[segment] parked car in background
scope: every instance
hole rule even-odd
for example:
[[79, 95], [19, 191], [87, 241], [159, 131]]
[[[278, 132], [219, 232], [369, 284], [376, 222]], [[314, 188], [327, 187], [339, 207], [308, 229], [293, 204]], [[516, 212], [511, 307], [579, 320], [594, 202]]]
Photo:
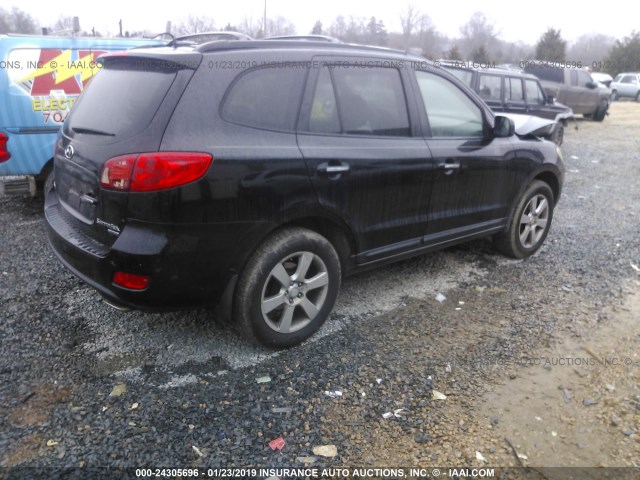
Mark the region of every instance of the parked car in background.
[[119, 38], [0, 35], [0, 138], [0, 194], [35, 195], [37, 184], [43, 184], [53, 165], [53, 147], [59, 129], [81, 92], [99, 70], [96, 60], [101, 54], [129, 49], [137, 46], [167, 43], [157, 40]]
[[633, 98], [637, 101], [640, 101], [640, 73], [619, 73], [611, 84], [611, 96], [612, 100], [616, 100], [620, 98]]
[[610, 74], [599, 72], [591, 72], [590, 74], [595, 81], [603, 85], [608, 88], [610, 88], [610, 85], [613, 80], [613, 79]]
[[496, 69], [490, 68], [476, 69], [468, 68], [465, 63], [453, 61], [440, 61], [440, 65], [460, 79], [475, 91], [487, 104], [495, 112], [531, 115], [545, 119], [551, 120], [556, 123], [542, 123], [538, 132], [540, 136], [561, 145], [564, 137], [564, 128], [569, 120], [573, 118], [573, 111], [568, 107], [555, 101], [552, 97], [546, 95], [543, 90], [537, 77], [511, 69]]
[[550, 96], [571, 108], [575, 114], [581, 114], [596, 121], [603, 121], [608, 113], [610, 103], [611, 91], [604, 87], [600, 88], [597, 83], [586, 70], [569, 66], [562, 66], [548, 61], [526, 61], [522, 62], [525, 72], [532, 74], [539, 78], [546, 95]]
[[422, 58], [387, 49], [331, 42], [265, 41], [214, 42], [193, 47], [140, 49], [105, 57], [102, 69], [66, 119], [55, 148], [55, 180], [45, 194], [45, 215], [50, 243], [61, 262], [115, 306], [155, 311], [218, 305], [221, 318], [230, 318], [239, 331], [251, 339], [277, 348], [297, 344], [316, 332], [333, 309], [343, 275], [407, 258], [474, 238], [493, 236], [498, 250], [520, 259], [537, 252], [547, 236], [563, 184], [564, 170], [560, 149], [552, 143], [526, 134], [516, 135], [510, 119], [493, 113], [469, 87]]

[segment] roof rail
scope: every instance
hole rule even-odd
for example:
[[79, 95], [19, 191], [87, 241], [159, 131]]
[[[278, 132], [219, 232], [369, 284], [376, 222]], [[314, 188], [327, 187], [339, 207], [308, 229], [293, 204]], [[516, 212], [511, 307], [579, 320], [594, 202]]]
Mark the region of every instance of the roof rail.
[[323, 35], [309, 34], [311, 35], [291, 35], [275, 36], [266, 38], [266, 40], [276, 40], [280, 41], [287, 40], [312, 41], [324, 42], [333, 43], [345, 43], [340, 40], [334, 37]]
[[228, 50], [261, 49], [307, 49], [311, 48], [324, 49], [369, 51], [374, 52], [399, 54], [406, 55], [405, 51], [383, 47], [353, 44], [343, 43], [335, 43], [323, 41], [277, 40], [279, 41], [267, 40], [258, 40], [246, 41], [242, 40], [232, 41], [216, 41], [202, 44], [195, 47], [195, 50], [201, 53]]

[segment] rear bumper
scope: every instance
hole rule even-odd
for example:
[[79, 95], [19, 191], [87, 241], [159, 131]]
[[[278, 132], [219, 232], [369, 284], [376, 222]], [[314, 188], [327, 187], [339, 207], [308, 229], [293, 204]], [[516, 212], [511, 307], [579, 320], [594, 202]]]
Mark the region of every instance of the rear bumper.
[[[48, 239], [55, 254], [68, 269], [83, 281], [98, 291], [109, 303], [123, 307], [151, 312], [176, 310], [218, 305], [223, 297], [231, 294], [237, 274], [253, 247], [247, 244], [246, 239], [255, 238], [256, 225], [251, 223], [191, 225], [152, 225], [139, 222], [128, 222], [112, 246], [100, 243], [75, 228], [53, 190], [47, 193], [45, 204], [45, 215]], [[151, 276], [149, 288], [141, 291], [130, 290], [114, 285], [112, 279], [116, 271]]]
[[34, 196], [36, 193], [36, 184], [35, 177], [31, 176], [0, 176], [0, 195], [17, 195]]

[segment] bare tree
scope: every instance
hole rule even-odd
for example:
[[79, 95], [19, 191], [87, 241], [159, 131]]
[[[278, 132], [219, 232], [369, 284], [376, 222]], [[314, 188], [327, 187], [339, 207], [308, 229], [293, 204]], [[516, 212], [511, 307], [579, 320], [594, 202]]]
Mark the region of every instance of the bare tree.
[[255, 20], [251, 17], [245, 16], [241, 22], [239, 26], [239, 31], [248, 35], [254, 38], [264, 38], [265, 36], [263, 29], [263, 23], [262, 19]]
[[460, 31], [462, 35], [461, 44], [462, 55], [469, 57], [473, 56], [478, 58], [483, 57], [494, 60], [500, 58], [498, 35], [494, 25], [490, 22], [482, 12], [475, 12], [467, 23], [461, 27]]
[[380, 20], [376, 20], [376, 17], [371, 17], [366, 27], [366, 36], [364, 40], [364, 43], [372, 45], [376, 45], [383, 46], [387, 45], [388, 39], [388, 35], [384, 23]]
[[347, 25], [344, 16], [338, 16], [329, 28], [329, 34], [334, 37], [341, 39], [345, 38], [347, 31]]
[[347, 25], [347, 30], [345, 35], [344, 40], [351, 43], [366, 43], [365, 39], [367, 35], [366, 20], [361, 17], [356, 17], [350, 16], [349, 21]]
[[410, 4], [407, 7], [404, 13], [400, 15], [401, 26], [402, 30], [403, 37], [405, 41], [405, 49], [409, 47], [409, 41], [412, 34], [417, 25], [420, 21], [422, 15], [419, 10]]
[[27, 13], [15, 7], [13, 7], [10, 13], [6, 12], [4, 9], [0, 9], [0, 33], [12, 33], [31, 34], [38, 33], [38, 28], [35, 20]]
[[508, 63], [519, 64], [520, 61], [533, 59], [535, 57], [534, 52], [534, 46], [521, 42], [506, 42], [500, 41], [500, 49], [502, 53], [502, 61]]
[[215, 21], [211, 17], [203, 16], [189, 15], [186, 19], [176, 25], [174, 34], [179, 35], [185, 35], [206, 32], [215, 30]]
[[268, 19], [267, 26], [268, 36], [275, 36], [292, 35], [296, 33], [296, 29], [292, 22], [281, 16], [272, 19]]
[[573, 61], [580, 61], [585, 66], [598, 66], [606, 59], [611, 48], [617, 40], [613, 37], [602, 34], [591, 33], [583, 35], [576, 40], [568, 49], [568, 60]]
[[53, 27], [53, 32], [72, 31], [73, 29], [73, 16], [65, 16], [61, 15], [56, 22]]
[[10, 28], [9, 15], [4, 9], [0, 8], [0, 34], [5, 34], [10, 32]]
[[311, 34], [314, 35], [322, 35], [323, 33], [323, 28], [322, 24], [319, 20], [317, 21], [316, 21], [311, 31]]

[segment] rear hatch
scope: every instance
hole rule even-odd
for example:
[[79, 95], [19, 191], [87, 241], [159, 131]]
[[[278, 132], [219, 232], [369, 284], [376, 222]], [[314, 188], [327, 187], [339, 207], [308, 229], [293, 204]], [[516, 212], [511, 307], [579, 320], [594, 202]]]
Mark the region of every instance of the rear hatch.
[[111, 158], [134, 153], [158, 151], [165, 128], [185, 88], [203, 57], [198, 53], [153, 49], [107, 55], [102, 60], [102, 69], [82, 94], [65, 122], [56, 146], [55, 157], [55, 182], [57, 195], [61, 205], [60, 214], [65, 217], [65, 223], [71, 223], [86, 236], [111, 246], [125, 224], [128, 193], [100, 189], [100, 179], [103, 165]]

